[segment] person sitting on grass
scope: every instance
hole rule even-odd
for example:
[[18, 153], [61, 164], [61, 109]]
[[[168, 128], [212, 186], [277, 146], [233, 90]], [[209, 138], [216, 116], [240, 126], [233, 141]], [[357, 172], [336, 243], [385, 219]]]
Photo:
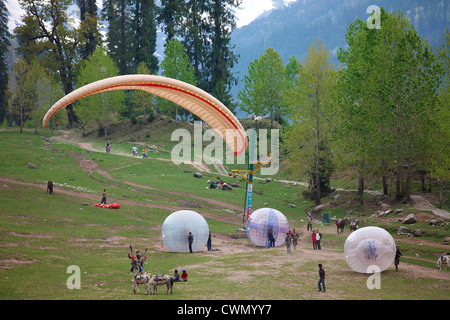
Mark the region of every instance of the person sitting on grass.
[[187, 274], [186, 270], [182, 270], [181, 279], [182, 282], [187, 282], [188, 280], [188, 272]]

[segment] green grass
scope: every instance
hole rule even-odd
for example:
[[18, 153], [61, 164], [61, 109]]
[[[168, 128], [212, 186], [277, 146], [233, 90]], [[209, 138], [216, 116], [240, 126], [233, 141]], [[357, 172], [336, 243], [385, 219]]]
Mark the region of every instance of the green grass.
[[[405, 269], [397, 273], [392, 268], [382, 273], [382, 290], [368, 290], [366, 284], [368, 276], [357, 274], [349, 269], [343, 258], [322, 261], [323, 257], [308, 246], [287, 258], [284, 247], [271, 250], [254, 248], [246, 238], [229, 242], [247, 249], [243, 252], [225, 254], [221, 252], [185, 254], [168, 252], [162, 244], [160, 231], [163, 221], [172, 212], [169, 208], [182, 206], [187, 201], [197, 202], [200, 206], [197, 210], [208, 215], [207, 220], [211, 232], [216, 235], [229, 235], [241, 226], [239, 212], [234, 213], [236, 222], [224, 222], [231, 214], [201, 198], [212, 199], [242, 207], [244, 200], [245, 186], [228, 191], [206, 189], [206, 179], [215, 179], [216, 174], [207, 172], [201, 180], [183, 171], [192, 168], [152, 159], [146, 160], [83, 150], [76, 144], [54, 143], [50, 145], [46, 130], [42, 136], [26, 132], [9, 131], [0, 133], [0, 176], [33, 183], [29, 185], [0, 182], [0, 299], [143, 299], [147, 300], [186, 299], [325, 299], [316, 290], [318, 261], [324, 262], [327, 272], [328, 299], [449, 299], [448, 278], [437, 279], [425, 276], [416, 281]], [[171, 274], [175, 268], [187, 268], [190, 276], [189, 283], [175, 284], [173, 295], [161, 294], [157, 296], [132, 295], [127, 254], [129, 244], [139, 249], [148, 248], [146, 270], [150, 272]], [[300, 196], [305, 187], [277, 182], [263, 183], [260, 179], [254, 183], [253, 208], [266, 206], [277, 208], [287, 216], [291, 225], [302, 231], [306, 230], [306, 213], [314, 204]], [[425, 244], [411, 243], [407, 238], [395, 237], [405, 254], [401, 262], [435, 270], [434, 263], [442, 249], [428, 243], [441, 243], [449, 230], [435, 228], [421, 222], [414, 226], [424, 232]], [[326, 235], [322, 244], [331, 253], [343, 256], [343, 246], [346, 236], [336, 235], [334, 226], [318, 226]], [[100, 201], [101, 190], [108, 189], [108, 196], [119, 201], [133, 201], [117, 210], [111, 210], [81, 205], [86, 202]], [[80, 266], [82, 290], [69, 290], [66, 285], [68, 277], [67, 268], [72, 265]], [[99, 168], [111, 175], [111, 180], [97, 172], [89, 174], [80, 168], [76, 155], [80, 155], [95, 162]], [[364, 206], [329, 208], [330, 216], [344, 217], [348, 211], [364, 212]], [[400, 223], [372, 220], [365, 215], [364, 220], [367, 225], [378, 224], [394, 234]], [[34, 184], [45, 185], [49, 179], [57, 183], [55, 195], [47, 195], [44, 188], [37, 188]], [[132, 144], [113, 141], [113, 147], [128, 150]], [[168, 209], [151, 208], [145, 204], [157, 204]], [[92, 139], [94, 146], [103, 144], [102, 139]], [[241, 180], [224, 177], [226, 181], [235, 183]], [[35, 164], [37, 169], [27, 168], [28, 161]], [[63, 194], [60, 189], [66, 189], [77, 193]], [[310, 239], [305, 232], [304, 241]], [[353, 195], [345, 193], [348, 200]]]

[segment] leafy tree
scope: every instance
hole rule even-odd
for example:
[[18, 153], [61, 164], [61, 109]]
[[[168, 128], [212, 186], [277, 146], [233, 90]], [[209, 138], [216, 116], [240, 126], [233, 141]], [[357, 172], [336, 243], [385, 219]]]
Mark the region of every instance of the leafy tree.
[[240, 109], [250, 114], [257, 116], [270, 116], [271, 122], [271, 128], [273, 128], [273, 121], [280, 119], [282, 112], [282, 108], [284, 104], [282, 94], [284, 86], [284, 79], [285, 79], [283, 62], [279, 54], [272, 47], [268, 47], [265, 52], [249, 64], [248, 73], [244, 78], [244, 87], [238, 92], [238, 96]]
[[430, 156], [431, 160], [428, 168], [432, 177], [438, 180], [440, 188], [439, 206], [442, 208], [443, 200], [443, 192], [450, 179], [450, 107], [449, 109], [450, 101], [450, 32], [447, 27], [442, 47], [437, 48], [439, 60], [443, 73], [443, 82], [438, 94], [437, 107], [433, 115], [433, 125], [430, 130], [429, 141], [431, 147]]
[[9, 40], [8, 21], [7, 9], [3, 0], [0, 4], [0, 124], [5, 120], [7, 114], [8, 106], [7, 92], [8, 86], [8, 78], [6, 56], [7, 51], [10, 44]]
[[333, 103], [334, 99], [337, 73], [333, 68], [329, 51], [325, 49], [323, 43], [319, 40], [315, 40], [308, 50], [308, 55], [299, 69], [299, 82], [286, 92], [284, 98], [291, 106], [296, 107], [292, 112], [292, 125], [287, 131], [285, 139], [287, 148], [290, 152], [288, 156], [293, 174], [300, 175], [306, 173], [310, 176], [310, 185], [316, 205], [320, 204], [323, 191], [330, 191], [330, 178], [333, 167], [331, 159], [329, 144], [333, 125]]
[[377, 96], [373, 110], [383, 110], [393, 122], [390, 130], [386, 130], [382, 135], [374, 135], [382, 138], [386, 135], [391, 135], [391, 147], [395, 155], [395, 160], [396, 198], [406, 196], [409, 201], [410, 191], [410, 182], [415, 171], [419, 169], [418, 165], [422, 153], [428, 149], [426, 136], [432, 123], [430, 117], [436, 104], [436, 93], [439, 81], [439, 74], [436, 56], [428, 42], [420, 37], [407, 17], [400, 12], [398, 14], [392, 13], [382, 23], [379, 39], [373, 49], [376, 58], [371, 66], [372, 70], [369, 86]]
[[[27, 117], [30, 111], [30, 95], [29, 88], [26, 86], [27, 76], [30, 68], [28, 63], [23, 56], [19, 56], [19, 58], [15, 65], [13, 66], [14, 80], [16, 88], [11, 98], [11, 110], [12, 114], [17, 115], [19, 123], [21, 134], [23, 131], [23, 126], [25, 119], [23, 118]], [[9, 84], [12, 85], [12, 83]]]
[[[149, 115], [149, 119], [153, 119], [154, 105], [154, 99], [152, 95], [144, 91], [140, 90], [133, 90], [133, 101], [135, 105], [134, 109], [138, 112], [143, 115], [143, 119], [145, 124], [147, 121], [147, 114]], [[137, 74], [151, 74], [151, 72], [148, 68], [146, 62], [141, 62], [137, 69]]]
[[[190, 63], [182, 43], [176, 39], [172, 39], [166, 44], [165, 57], [161, 64], [163, 76], [183, 81], [196, 86], [197, 80], [195, 75], [193, 66]], [[160, 106], [162, 111], [168, 113], [176, 120], [178, 120], [179, 112], [179, 106], [169, 101], [163, 100], [165, 101], [161, 101]], [[184, 114], [186, 119], [188, 118], [188, 114]]]
[[[85, 122], [96, 119], [100, 133], [104, 132], [105, 140], [108, 136], [108, 128], [109, 124], [117, 115], [117, 113], [123, 105], [124, 101], [124, 91], [111, 91], [97, 94], [80, 99], [77, 103], [77, 111], [81, 120]], [[119, 70], [112, 59], [102, 47], [97, 47], [93, 54], [84, 61], [77, 79], [77, 83], [79, 87], [105, 78], [116, 76], [119, 74]]]
[[[370, 99], [373, 93], [373, 89], [368, 86], [368, 80], [370, 76], [370, 66], [377, 58], [373, 52], [373, 48], [379, 36], [378, 30], [368, 28], [365, 21], [357, 19], [349, 25], [346, 36], [347, 48], [339, 51], [338, 58], [345, 66], [339, 71], [338, 83], [338, 87], [339, 94], [338, 99], [337, 112], [339, 115], [339, 119], [336, 131], [341, 152], [340, 162], [355, 168], [358, 175], [358, 195], [361, 201], [363, 201], [365, 178], [368, 173], [370, 167], [369, 163], [369, 154], [372, 147], [371, 140], [374, 130], [374, 125], [375, 118], [370, 116]], [[380, 117], [379, 121], [381, 131], [388, 126], [382, 121], [386, 118]], [[385, 14], [383, 8], [381, 11], [381, 19], [385, 22]], [[387, 152], [383, 150], [383, 156]]]
[[[67, 8], [71, 4], [71, 0], [48, 1], [38, 0], [18, 0], [25, 13], [22, 25], [13, 29], [20, 44], [18, 51], [25, 55], [36, 55], [41, 57], [41, 60], [46, 69], [51, 70], [53, 74], [58, 76], [66, 94], [73, 92], [74, 75], [76, 67], [80, 60], [79, 52], [81, 47], [85, 46], [88, 41], [85, 36], [87, 29], [93, 30], [96, 28], [94, 19], [87, 19], [81, 22], [78, 28], [74, 27], [73, 21], [67, 13]], [[68, 127], [70, 128], [77, 120], [72, 104], [66, 106], [68, 119]]]

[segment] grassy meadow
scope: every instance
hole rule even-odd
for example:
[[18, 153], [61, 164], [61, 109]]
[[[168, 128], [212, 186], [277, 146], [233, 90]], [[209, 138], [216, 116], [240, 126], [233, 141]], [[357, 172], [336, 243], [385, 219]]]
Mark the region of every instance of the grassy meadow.
[[[343, 217], [350, 211], [364, 214], [359, 225], [380, 225], [391, 233], [404, 253], [397, 273], [393, 266], [381, 274], [381, 289], [371, 290], [367, 288], [368, 275], [355, 273], [346, 264], [343, 253], [343, 246], [348, 233], [337, 235], [334, 225], [314, 224], [324, 236], [322, 251], [314, 251], [306, 227], [306, 212], [313, 207], [312, 201], [304, 199], [301, 194], [307, 188], [298, 184], [256, 180], [254, 185], [253, 208], [272, 207], [284, 212], [292, 227], [303, 232], [302, 239], [292, 255], [287, 255], [285, 246], [272, 249], [254, 247], [248, 239], [234, 239], [229, 236], [242, 226], [242, 214], [239, 208], [243, 206], [245, 195], [245, 181], [222, 175], [225, 182], [241, 184], [242, 188], [235, 188], [231, 191], [209, 190], [206, 180], [218, 177], [213, 167], [198, 180], [189, 173], [197, 170], [187, 165], [178, 165], [160, 159], [170, 159], [169, 152], [171, 145], [162, 138], [171, 136], [165, 133], [159, 141], [148, 134], [146, 143], [156, 145], [159, 151], [149, 154], [149, 159], [125, 156], [141, 138], [125, 138], [121, 135], [111, 135], [113, 146], [111, 155], [104, 152], [105, 140], [91, 135], [70, 141], [50, 136], [48, 131], [38, 134], [8, 130], [0, 133], [0, 300], [31, 299], [67, 300], [132, 299], [154, 300], [267, 299], [275, 300], [320, 299], [407, 299], [450, 300], [450, 270], [436, 270], [435, 263], [440, 253], [450, 251], [442, 242], [449, 234], [448, 227], [432, 227], [426, 222], [432, 215], [400, 204], [392, 205], [403, 209], [403, 215], [413, 212], [425, 217], [413, 227], [424, 232], [421, 238], [397, 236], [395, 230], [402, 224], [393, 217], [383, 220], [369, 218], [377, 208], [354, 204], [354, 193], [342, 191], [338, 204], [331, 194], [323, 203], [334, 201], [334, 205], [326, 210], [332, 216]], [[169, 214], [181, 208], [194, 210], [205, 216], [213, 236], [213, 251], [204, 250], [191, 254], [172, 253], [165, 248], [161, 238], [161, 225]], [[172, 274], [174, 269], [188, 269], [188, 283], [175, 283], [172, 295], [164, 295], [165, 289], [161, 287], [157, 296], [134, 295], [131, 288], [130, 261], [127, 256], [129, 245], [141, 250], [148, 248], [145, 270], [150, 273]], [[67, 289], [68, 266], [79, 266], [81, 273], [81, 289]], [[327, 293], [317, 292], [317, 263], [322, 263], [327, 273]], [[118, 210], [97, 208], [91, 205], [100, 202], [103, 189], [108, 191], [108, 202], [118, 202], [122, 207]], [[53, 196], [46, 193], [46, 183], [49, 179], [55, 183]], [[89, 143], [96, 151], [83, 149], [76, 142]], [[287, 178], [286, 170], [282, 170], [277, 178]], [[82, 164], [88, 161], [93, 165], [89, 171]], [[35, 165], [34, 169], [27, 167], [28, 163]], [[348, 183], [338, 180], [335, 185]]]

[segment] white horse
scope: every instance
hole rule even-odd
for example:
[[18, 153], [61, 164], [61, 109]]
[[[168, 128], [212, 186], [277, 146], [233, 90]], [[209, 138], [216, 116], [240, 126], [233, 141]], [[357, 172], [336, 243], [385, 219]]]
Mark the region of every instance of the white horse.
[[146, 293], [144, 294], [148, 295], [148, 284], [150, 280], [152, 277], [153, 276], [146, 273], [142, 276], [141, 275], [138, 279], [136, 276], [132, 278], [133, 286], [132, 284], [134, 294], [139, 293], [139, 286], [141, 285], [145, 285], [146, 291]]
[[447, 266], [450, 266], [450, 255], [445, 254], [445, 255], [440, 256], [436, 264], [436, 267], [441, 270], [442, 266], [444, 266], [444, 270], [446, 271]]
[[[150, 278], [146, 285], [146, 291], [150, 291], [150, 294], [157, 294], [157, 286], [162, 285], [166, 285], [167, 287], [166, 293], [167, 295], [170, 287], [170, 292], [172, 295], [173, 282], [174, 284], [173, 278], [167, 275], [162, 274], [164, 275], [156, 275]], [[152, 286], [153, 288], [153, 293], [152, 290]]]

